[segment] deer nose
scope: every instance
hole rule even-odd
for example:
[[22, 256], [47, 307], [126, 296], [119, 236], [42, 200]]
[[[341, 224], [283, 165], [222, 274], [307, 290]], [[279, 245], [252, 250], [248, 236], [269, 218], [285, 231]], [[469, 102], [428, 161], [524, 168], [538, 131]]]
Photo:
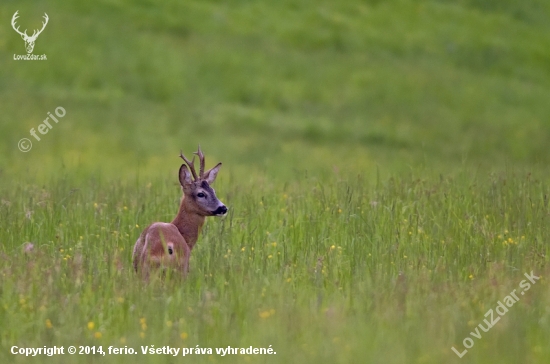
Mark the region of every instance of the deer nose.
[[219, 207], [212, 213], [217, 216], [222, 216], [226, 214], [228, 209], [227, 208], [225, 205], [223, 205]]

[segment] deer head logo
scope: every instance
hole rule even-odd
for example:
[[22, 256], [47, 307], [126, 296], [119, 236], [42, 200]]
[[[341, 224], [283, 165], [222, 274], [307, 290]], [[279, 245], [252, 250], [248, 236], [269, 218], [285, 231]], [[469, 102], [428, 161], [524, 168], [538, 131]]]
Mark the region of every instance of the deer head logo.
[[42, 29], [38, 30], [34, 30], [32, 36], [28, 36], [26, 32], [27, 30], [23, 32], [19, 31], [19, 26], [16, 27], [16, 20], [19, 16], [18, 15], [18, 10], [13, 16], [11, 23], [14, 30], [19, 34], [20, 34], [25, 43], [26, 52], [30, 54], [33, 51], [36, 39], [41, 33], [47, 25], [49, 19], [47, 14], [45, 13], [44, 17], [45, 21], [43, 23]]

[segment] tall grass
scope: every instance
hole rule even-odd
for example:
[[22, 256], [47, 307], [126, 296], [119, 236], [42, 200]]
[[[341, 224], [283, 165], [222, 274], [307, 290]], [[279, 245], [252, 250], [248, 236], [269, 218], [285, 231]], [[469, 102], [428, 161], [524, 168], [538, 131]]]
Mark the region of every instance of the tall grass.
[[[177, 206], [179, 191], [176, 185], [159, 179], [148, 184], [122, 186], [115, 182], [89, 181], [76, 188], [66, 179], [42, 187], [20, 186], [1, 206], [2, 274], [2, 343], [4, 355], [12, 345], [25, 346], [64, 345], [128, 346], [140, 351], [142, 345], [185, 347], [273, 347], [277, 354], [269, 357], [233, 356], [222, 360], [234, 361], [409, 362], [454, 361], [451, 345], [457, 347], [488, 310], [519, 285], [524, 273], [534, 271], [543, 277], [467, 355], [469, 361], [542, 362], [548, 357], [545, 307], [548, 303], [546, 274], [548, 201], [546, 184], [529, 175], [485, 175], [474, 180], [443, 178], [435, 180], [397, 177], [371, 184], [361, 178], [336, 176], [330, 185], [307, 176], [283, 187], [259, 183], [230, 184], [222, 179], [217, 187], [219, 196], [230, 208], [229, 217], [209, 220], [191, 258], [191, 274], [185, 282], [175, 275], [145, 283], [136, 278], [130, 264], [131, 247], [144, 225], [157, 220], [169, 221]], [[165, 362], [168, 357], [139, 356], [139, 362]], [[194, 357], [193, 361], [221, 361], [215, 354]], [[25, 252], [24, 242], [33, 242], [34, 250]], [[97, 356], [78, 357], [83, 361], [99, 360]], [[67, 357], [52, 358], [63, 363]], [[7, 355], [10, 360], [25, 360]]]

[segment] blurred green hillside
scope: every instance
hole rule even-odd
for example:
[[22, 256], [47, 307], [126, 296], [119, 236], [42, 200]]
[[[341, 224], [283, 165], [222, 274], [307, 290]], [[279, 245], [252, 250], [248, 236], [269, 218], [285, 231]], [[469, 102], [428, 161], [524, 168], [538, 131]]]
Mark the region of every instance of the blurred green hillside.
[[[91, 2], [73, 1], [7, 1], [0, 4], [0, 141], [0, 169], [4, 180], [57, 175], [64, 168], [71, 168], [71, 173], [98, 173], [114, 177], [163, 174], [175, 167], [180, 147], [189, 154], [200, 143], [212, 162], [220, 159], [234, 175], [257, 174], [284, 181], [295, 178], [297, 170], [324, 176], [345, 172], [390, 175], [423, 169], [433, 173], [453, 173], [457, 168], [490, 169], [516, 168], [536, 170], [550, 161], [546, 148], [550, 139], [550, 3], [542, 0], [523, 2], [509, 0], [417, 1], [147, 1], [103, 0]], [[47, 61], [14, 61], [13, 54], [25, 54], [23, 41], [10, 27], [10, 19], [19, 10], [21, 30], [39, 28], [45, 11], [51, 20], [36, 42], [34, 54], [47, 54]], [[18, 151], [17, 140], [28, 136], [57, 106], [63, 106], [68, 114], [26, 154]]]

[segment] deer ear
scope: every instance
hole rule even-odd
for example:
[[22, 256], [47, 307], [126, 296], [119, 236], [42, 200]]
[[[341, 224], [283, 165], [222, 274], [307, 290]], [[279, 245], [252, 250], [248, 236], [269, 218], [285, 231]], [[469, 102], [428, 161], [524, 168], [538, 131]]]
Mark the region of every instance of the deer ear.
[[179, 171], [179, 180], [182, 187], [192, 184], [192, 182], [191, 175], [189, 170], [185, 164], [182, 164]]
[[221, 167], [222, 163], [218, 163], [216, 166], [204, 173], [203, 178], [205, 180], [209, 183], [207, 184], [212, 184], [215, 180], [219, 171], [220, 167]]

